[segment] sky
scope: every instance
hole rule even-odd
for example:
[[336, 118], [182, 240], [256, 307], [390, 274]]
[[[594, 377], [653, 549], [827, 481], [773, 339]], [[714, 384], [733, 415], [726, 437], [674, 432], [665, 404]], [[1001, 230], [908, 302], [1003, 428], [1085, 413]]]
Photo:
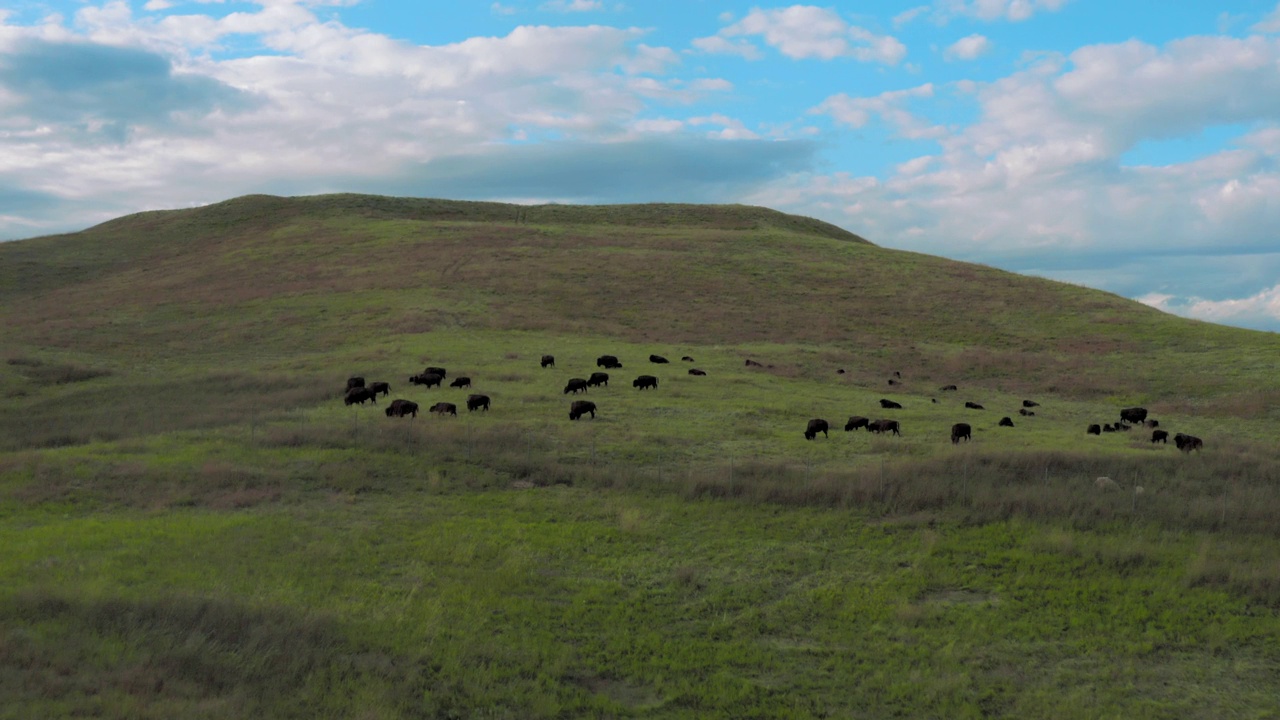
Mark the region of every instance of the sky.
[[828, 220], [885, 247], [928, 253], [1111, 291], [1172, 313], [1237, 326], [1280, 332], [1280, 4], [1275, 0], [870, 0], [810, 5], [701, 0], [415, 0], [6, 0], [0, 7], [0, 240], [77, 230], [130, 212], [204, 205], [248, 193], [291, 195], [345, 192], [535, 203], [747, 203]]

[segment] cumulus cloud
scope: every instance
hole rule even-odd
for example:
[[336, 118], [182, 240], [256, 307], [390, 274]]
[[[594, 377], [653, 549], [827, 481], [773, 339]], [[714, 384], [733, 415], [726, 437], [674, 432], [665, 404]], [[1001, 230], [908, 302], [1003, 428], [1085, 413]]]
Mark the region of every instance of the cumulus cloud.
[[959, 16], [971, 17], [986, 21], [1000, 20], [1019, 21], [1027, 20], [1040, 11], [1057, 11], [1067, 4], [1068, 0], [939, 0], [936, 4], [936, 11], [939, 17], [944, 18]]
[[1278, 3], [1275, 9], [1259, 22], [1253, 25], [1250, 29], [1255, 32], [1264, 33], [1280, 33], [1280, 3]]
[[958, 40], [943, 51], [944, 58], [950, 60], [973, 60], [989, 52], [991, 44], [988, 38], [979, 34], [973, 34]]
[[539, 5], [540, 9], [557, 12], [580, 12], [595, 11], [603, 9], [603, 4], [602, 0], [552, 0]]
[[1141, 302], [1167, 312], [1217, 323], [1245, 325], [1261, 329], [1280, 331], [1280, 285], [1275, 285], [1250, 296], [1236, 299], [1210, 300], [1196, 297], [1182, 298], [1164, 293], [1152, 293], [1136, 298]]
[[693, 44], [697, 48], [706, 52], [733, 53], [752, 58], [754, 47], [745, 38], [759, 37], [765, 44], [794, 59], [816, 58], [826, 60], [849, 57], [860, 61], [896, 65], [907, 55], [906, 46], [892, 36], [879, 35], [861, 27], [851, 25], [833, 10], [813, 6], [796, 5], [785, 8], [769, 10], [753, 9], [746, 17], [723, 28], [716, 36], [696, 39]]
[[930, 82], [916, 87], [897, 91], [889, 91], [873, 97], [851, 97], [845, 94], [832, 96], [813, 109], [812, 113], [829, 115], [839, 122], [857, 128], [863, 127], [875, 116], [892, 125], [901, 136], [912, 139], [941, 138], [947, 134], [946, 128], [928, 124], [903, 107], [913, 100], [932, 98], [934, 94], [934, 87]]

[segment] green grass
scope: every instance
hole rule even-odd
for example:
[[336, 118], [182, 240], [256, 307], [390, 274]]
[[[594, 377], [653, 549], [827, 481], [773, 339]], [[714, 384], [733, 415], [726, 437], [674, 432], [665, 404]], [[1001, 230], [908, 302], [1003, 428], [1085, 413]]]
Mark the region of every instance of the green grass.
[[[0, 717], [956, 717], [1265, 717], [1274, 712], [1275, 645], [1280, 627], [1280, 463], [1276, 336], [1174, 318], [1109, 294], [879, 247], [821, 222], [742, 206], [517, 206], [343, 195], [288, 199], [253, 196], [193, 210], [141, 213], [76, 234], [0, 244], [0, 610]], [[378, 407], [344, 407], [340, 391], [351, 374], [392, 382], [392, 397], [458, 403], [460, 416], [388, 420]], [[1127, 405], [1146, 405], [1168, 430], [1204, 437], [1205, 451], [1190, 455], [1147, 442], [1150, 431], [1085, 436]], [[589, 375], [605, 352], [624, 359], [607, 387], [589, 390], [599, 416], [570, 423], [564, 381]], [[474, 379], [472, 390], [410, 387], [406, 378], [432, 364]], [[840, 430], [849, 415], [900, 419], [900, 439]], [[832, 435], [807, 442], [800, 434], [811, 416], [831, 421]], [[948, 430], [958, 420], [974, 425], [973, 442], [952, 446]], [[490, 412], [466, 412], [468, 392], [491, 395]], [[661, 378], [656, 392], [631, 389], [642, 372]], [[1040, 401], [1034, 418], [1016, 414], [1024, 397]], [[882, 396], [902, 402], [903, 410], [880, 410]]]

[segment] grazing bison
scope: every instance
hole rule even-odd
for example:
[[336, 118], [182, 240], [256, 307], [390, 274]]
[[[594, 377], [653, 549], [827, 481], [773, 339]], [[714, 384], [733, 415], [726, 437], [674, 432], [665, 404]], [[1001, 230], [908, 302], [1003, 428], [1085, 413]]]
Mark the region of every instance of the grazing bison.
[[666, 364], [670, 361], [664, 357], [652, 353], [649, 357], [650, 362], [657, 364]]
[[1097, 435], [1101, 435], [1101, 427], [1097, 424], [1090, 424], [1087, 429], [1087, 434]]
[[891, 432], [895, 435], [900, 435], [900, 426], [898, 420], [881, 419], [870, 422], [867, 427], [868, 431], [877, 433], [878, 434], [887, 432]]
[[746, 359], [745, 364], [746, 367], [764, 367], [761, 363], [750, 359]]
[[457, 413], [457, 409], [455, 403], [441, 402], [437, 402], [430, 408], [430, 412], [437, 413], [441, 415], [449, 414], [456, 417]]
[[966, 423], [955, 423], [951, 429], [951, 442], [957, 445], [961, 438], [967, 441], [971, 440], [971, 426]]
[[368, 387], [371, 393], [376, 396], [379, 395], [388, 396], [390, 388], [387, 382], [376, 381], [369, 384]]
[[828, 425], [827, 420], [816, 418], [810, 420], [807, 425], [804, 435], [807, 440], [813, 440], [820, 431], [824, 436], [829, 438], [828, 431]]
[[658, 380], [656, 377], [649, 375], [640, 375], [633, 382], [633, 387], [642, 390], [648, 388], [658, 388]]
[[1142, 423], [1146, 418], [1148, 413], [1147, 409], [1139, 407], [1133, 407], [1131, 408], [1125, 408], [1120, 411], [1120, 418], [1122, 422], [1136, 423]]
[[1035, 416], [1035, 412], [1031, 410], [1024, 408], [1019, 408], [1019, 414], [1023, 416]]
[[359, 404], [363, 405], [364, 401], [369, 401], [376, 405], [376, 400], [374, 394], [364, 387], [353, 387], [347, 391], [344, 397], [344, 403], [347, 407], [353, 404]]
[[586, 392], [588, 388], [587, 380], [582, 378], [571, 378], [567, 383], [562, 394], [577, 394], [579, 391]]
[[419, 408], [417, 403], [408, 400], [400, 399], [396, 399], [386, 408], [385, 413], [387, 417], [403, 417], [408, 414], [415, 418]]
[[1177, 433], [1174, 438], [1175, 444], [1179, 450], [1190, 453], [1193, 450], [1201, 450], [1203, 445], [1202, 440], [1197, 437], [1181, 433]]
[[622, 368], [622, 365], [616, 356], [608, 355], [603, 355], [597, 358], [597, 367], [601, 367], [607, 369]]
[[1026, 408], [1030, 408], [1039, 406], [1039, 403], [1031, 400], [1024, 399], [1022, 402], [1022, 407]]
[[851, 416], [848, 420], [844, 428], [846, 432], [862, 428], [866, 428], [870, 422], [869, 418], [858, 416]]
[[692, 356], [682, 356], [681, 360], [687, 362], [694, 362], [694, 358], [690, 357]]
[[579, 400], [572, 402], [569, 417], [570, 420], [576, 420], [585, 414], [589, 413], [594, 420], [596, 410], [596, 406], [592, 401]]
[[607, 373], [599, 372], [595, 372], [588, 378], [586, 382], [588, 386], [598, 387], [602, 385], [608, 387], [609, 376]]
[[490, 408], [490, 399], [487, 395], [479, 394], [473, 394], [468, 396], [466, 403], [469, 411], [473, 411], [479, 409], [486, 411]]
[[1143, 421], [1144, 426], [1151, 429], [1159, 427], [1159, 421], [1155, 419], [1150, 419], [1150, 418]]
[[998, 426], [1003, 427], [1014, 427], [1014, 424], [1011, 418], [1006, 416], [1002, 418], [998, 423]]
[[444, 376], [433, 373], [425, 374], [415, 375], [409, 378], [410, 383], [416, 385], [422, 385], [428, 388], [441, 386]]
[[427, 367], [422, 374], [425, 375], [434, 374], [438, 375], [442, 378], [447, 378], [447, 373], [445, 368], [437, 367]]
[[555, 366], [555, 359], [553, 355], [543, 355], [541, 358], [541, 367], [545, 369], [549, 367], [554, 368]]
[[955, 391], [958, 389], [956, 384], [950, 384], [940, 388], [941, 391]]
[[1159, 442], [1163, 444], [1167, 444], [1168, 432], [1164, 430], [1154, 430], [1152, 434], [1151, 441], [1153, 444]]
[[1116, 432], [1115, 428], [1110, 424], [1104, 424], [1102, 428], [1102, 432], [1107, 433]]
[[706, 376], [706, 372], [700, 369], [695, 368], [691, 368], [688, 372], [689, 375], [698, 376]]
[[964, 406], [967, 408], [980, 410], [985, 409], [982, 405], [971, 401], [966, 401]]
[[350, 377], [347, 382], [346, 390], [349, 390], [353, 388], [365, 386], [365, 379], [362, 377]]
[[471, 387], [471, 381], [469, 377], [463, 376], [457, 378], [449, 384], [451, 387], [460, 388], [467, 388]]
[[886, 399], [880, 399], [879, 403], [882, 409], [902, 409], [902, 405], [894, 401]]

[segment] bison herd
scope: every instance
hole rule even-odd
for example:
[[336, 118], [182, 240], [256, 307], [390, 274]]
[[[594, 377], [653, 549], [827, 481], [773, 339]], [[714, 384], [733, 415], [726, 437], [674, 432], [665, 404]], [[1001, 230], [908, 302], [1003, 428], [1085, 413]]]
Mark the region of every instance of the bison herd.
[[[1169, 431], [1159, 428], [1159, 421], [1148, 417], [1147, 408], [1129, 407], [1120, 409], [1119, 420], [1113, 423], [1089, 424], [1086, 430], [1087, 435], [1130, 431], [1135, 425], [1153, 429], [1150, 443], [1168, 443]], [[390, 395], [390, 384], [384, 381], [366, 382], [363, 377], [350, 377], [344, 396], [344, 405], [377, 403], [376, 397]], [[868, 433], [902, 435], [899, 420], [851, 416], [843, 429], [848, 432], [866, 428]], [[590, 388], [608, 387], [610, 376], [605, 372], [592, 372], [588, 378], [574, 377], [567, 381], [562, 394], [587, 393]], [[427, 388], [442, 388], [448, 372], [444, 367], [428, 366], [420, 373], [408, 377], [410, 384]], [[385, 410], [386, 417], [417, 417], [419, 404], [405, 399], [394, 399]], [[568, 419], [577, 420], [587, 414], [594, 419], [598, 408], [595, 403], [587, 400], [572, 400]], [[1177, 432], [1173, 438], [1176, 448], [1186, 453], [1203, 448], [1203, 440], [1191, 435]], [[814, 440], [819, 433], [828, 439], [830, 426], [824, 418], [810, 419], [804, 431], [805, 440]], [[466, 396], [467, 411], [488, 411], [491, 406], [490, 396], [474, 393]], [[973, 428], [969, 423], [959, 422], [952, 425], [950, 439], [953, 444], [972, 439]], [[636, 390], [658, 389], [659, 378], [644, 373], [635, 378], [632, 385]], [[596, 368], [620, 369], [624, 366], [616, 355], [601, 355], [596, 360]], [[429, 412], [457, 417], [457, 405], [449, 402], [437, 402], [429, 408]], [[1039, 403], [1024, 399], [1018, 412], [1023, 417], [1034, 417]], [[902, 403], [882, 397], [878, 402], [882, 410], [902, 410]], [[461, 376], [449, 383], [449, 388], [472, 388], [471, 377]], [[542, 355], [540, 368], [556, 368], [554, 355]], [[664, 356], [653, 354], [648, 358], [652, 364], [670, 364]], [[1015, 427], [1012, 418], [1006, 415], [999, 420], [998, 427]], [[964, 407], [970, 410], [985, 410], [984, 405], [966, 400]], [[687, 371], [692, 376], [707, 376], [703, 370], [692, 368]], [[766, 367], [761, 363], [748, 359], [745, 367]], [[939, 388], [945, 392], [957, 391], [957, 386], [953, 384]], [[686, 355], [680, 360], [693, 363], [693, 358]], [[902, 375], [895, 371], [893, 385]]]

